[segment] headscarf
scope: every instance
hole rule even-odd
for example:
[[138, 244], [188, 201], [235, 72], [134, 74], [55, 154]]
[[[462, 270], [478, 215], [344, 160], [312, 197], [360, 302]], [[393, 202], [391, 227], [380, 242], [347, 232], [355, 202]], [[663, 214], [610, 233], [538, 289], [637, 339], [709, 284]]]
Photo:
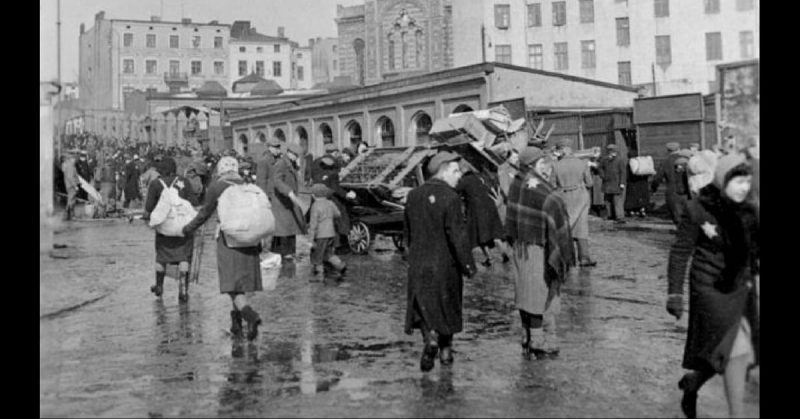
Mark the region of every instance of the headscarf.
[[689, 171], [688, 183], [692, 192], [696, 193], [714, 180], [714, 175], [717, 163], [717, 156], [712, 150], [702, 150], [689, 159], [687, 167]]
[[733, 177], [731, 171], [738, 166], [746, 162], [746, 155], [739, 153], [731, 153], [719, 158], [715, 171], [714, 180], [716, 186], [722, 191], [724, 191], [728, 181]]
[[223, 156], [217, 163], [217, 172], [219, 176], [223, 175], [227, 173], [234, 173], [238, 174], [239, 166], [238, 162], [235, 158], [228, 156]]
[[155, 162], [154, 166], [156, 170], [162, 177], [166, 177], [175, 174], [177, 170], [177, 165], [174, 159], [170, 157], [166, 157], [159, 161]]
[[561, 283], [565, 281], [569, 267], [575, 265], [575, 258], [571, 232], [565, 205], [548, 182], [532, 170], [517, 174], [510, 187], [509, 191], [505, 231], [511, 241], [542, 246], [545, 250], [545, 258], [547, 262], [545, 280], [548, 286], [554, 281]]

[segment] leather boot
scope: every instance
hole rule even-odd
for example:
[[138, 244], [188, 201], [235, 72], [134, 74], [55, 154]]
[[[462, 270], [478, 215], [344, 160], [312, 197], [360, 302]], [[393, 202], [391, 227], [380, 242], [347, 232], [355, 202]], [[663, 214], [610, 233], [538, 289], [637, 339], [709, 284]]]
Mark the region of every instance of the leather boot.
[[681, 401], [681, 409], [688, 419], [693, 419], [697, 417], [696, 407], [699, 388], [709, 379], [714, 376], [714, 372], [693, 371], [684, 375], [678, 383], [679, 389], [683, 390], [683, 395]]
[[188, 277], [188, 272], [179, 272], [179, 303], [187, 303], [189, 299], [188, 288], [189, 288]]
[[423, 327], [422, 332], [423, 336], [424, 346], [420, 362], [421, 371], [426, 372], [430, 371], [434, 366], [435, 358], [438, 352], [438, 337], [436, 332]]
[[439, 357], [441, 365], [445, 366], [450, 365], [454, 362], [454, 358], [452, 352], [452, 335], [440, 335], [438, 342], [440, 349]]
[[260, 316], [247, 304], [240, 312], [242, 317], [247, 323], [247, 340], [253, 341], [257, 337], [258, 333], [258, 327], [261, 323]]
[[165, 274], [165, 272], [158, 272], [157, 270], [156, 275], [156, 281], [155, 285], [151, 286], [150, 289], [157, 297], [161, 296], [163, 292], [163, 285]]
[[579, 263], [580, 267], [592, 267], [597, 265], [597, 262], [592, 260], [589, 255], [589, 248], [587, 239], [577, 239], [577, 244]]
[[230, 312], [231, 316], [231, 328], [230, 330], [234, 338], [243, 338], [242, 313], [236, 310], [234, 310]]

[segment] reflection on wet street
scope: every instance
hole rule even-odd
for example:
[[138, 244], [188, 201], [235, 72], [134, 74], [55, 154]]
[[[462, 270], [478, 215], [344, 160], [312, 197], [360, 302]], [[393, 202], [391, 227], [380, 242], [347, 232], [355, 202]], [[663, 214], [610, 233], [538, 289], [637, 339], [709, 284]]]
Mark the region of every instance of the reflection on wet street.
[[[153, 253], [152, 232], [140, 225], [124, 223], [80, 224], [55, 238], [77, 250], [76, 257], [48, 260], [42, 276], [74, 271], [106, 296], [81, 308], [40, 320], [40, 414], [44, 416], [218, 416], [301, 417], [316, 416], [359, 417], [680, 417], [678, 382], [687, 316], [677, 323], [663, 309], [666, 292], [666, 259], [672, 232], [614, 228], [595, 220], [592, 224], [591, 246], [599, 265], [591, 270], [574, 270], [566, 284], [558, 326], [562, 351], [556, 359], [525, 360], [519, 344], [521, 328], [513, 300], [513, 280], [497, 254], [493, 265], [464, 283], [464, 331], [454, 337], [455, 362], [452, 367], [436, 367], [429, 373], [420, 373], [421, 337], [404, 334], [406, 264], [388, 239], [377, 241], [369, 255], [342, 257], [350, 265], [344, 281], [309, 282], [308, 241], [298, 239], [300, 258], [283, 266], [276, 290], [248, 296], [264, 321], [257, 341], [235, 341], [230, 334], [230, 300], [219, 292], [214, 247], [208, 238], [199, 284], [191, 284], [189, 305], [178, 306], [176, 281], [167, 277], [163, 299], [151, 295]], [[701, 391], [698, 405], [701, 418], [728, 415], [719, 376]], [[751, 388], [746, 400], [749, 415], [758, 416], [758, 393]]]

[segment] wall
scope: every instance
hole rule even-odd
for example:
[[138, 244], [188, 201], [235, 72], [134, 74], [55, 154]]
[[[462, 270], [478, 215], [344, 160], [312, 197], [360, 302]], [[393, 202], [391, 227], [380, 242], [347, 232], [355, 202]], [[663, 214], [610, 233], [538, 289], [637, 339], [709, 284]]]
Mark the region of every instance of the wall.
[[[295, 66], [295, 73], [293, 76], [294, 89], [309, 89], [313, 87], [312, 66], [312, 49], [309, 47], [299, 47], [294, 49], [293, 54], [293, 62]], [[303, 78], [302, 81], [299, 77], [299, 67], [303, 67]]]
[[[292, 52], [291, 46], [288, 41], [260, 42], [249, 42], [232, 39], [230, 43], [229, 56], [230, 79], [223, 84], [231, 93], [233, 82], [255, 71], [256, 65], [256, 61], [264, 61], [264, 73], [263, 78], [276, 81], [283, 89], [287, 90], [292, 88], [292, 76], [291, 72]], [[238, 63], [241, 59], [248, 62], [247, 73], [241, 76], [238, 71]], [[273, 61], [281, 62], [281, 75], [277, 77], [273, 74]], [[280, 45], [280, 52], [274, 53], [274, 47], [275, 44]], [[239, 52], [239, 47], [246, 47], [246, 53]], [[263, 48], [263, 52], [257, 52], [258, 47]]]
[[335, 77], [339, 75], [338, 47], [339, 41], [337, 38], [317, 38], [312, 49], [312, 84], [332, 82]]
[[458, 0], [453, 3], [453, 32], [454, 46], [453, 50], [454, 62], [454, 66], [458, 67], [480, 63], [483, 59], [481, 45], [481, 25], [484, 24], [483, 19], [482, 5], [486, 0]]

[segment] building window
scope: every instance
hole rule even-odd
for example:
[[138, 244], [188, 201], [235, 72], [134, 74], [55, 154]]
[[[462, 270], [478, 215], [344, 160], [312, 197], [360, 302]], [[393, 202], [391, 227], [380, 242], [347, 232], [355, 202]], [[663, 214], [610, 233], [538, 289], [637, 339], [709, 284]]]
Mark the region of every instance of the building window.
[[154, 34], [147, 34], [146, 37], [146, 47], [149, 48], [156, 48], [156, 35]]
[[297, 69], [297, 78], [299, 81], [303, 81], [304, 79], [304, 70], [303, 66], [298, 66]]
[[280, 53], [280, 44], [274, 44], [274, 53]]
[[655, 36], [656, 50], [656, 63], [663, 66], [671, 65], [671, 44], [669, 35], [662, 36]]
[[553, 20], [553, 26], [561, 26], [566, 25], [566, 2], [564, 1], [552, 2]]
[[256, 61], [256, 74], [262, 77], [264, 77], [264, 72], [265, 70], [264, 61]]
[[179, 48], [179, 35], [170, 35], [170, 48]]
[[592, 41], [581, 41], [581, 58], [582, 68], [587, 69], [593, 69], [596, 67], [595, 52], [595, 41], [591, 40]]
[[247, 75], [247, 61], [245, 60], [239, 60], [238, 63], [238, 74], [239, 76], [243, 76]]
[[708, 14], [715, 14], [720, 12], [720, 5], [719, 0], [705, 0], [705, 13]]
[[220, 61], [215, 61], [214, 64], [214, 71], [215, 75], [224, 75], [224, 62]]
[[257, 53], [263, 53], [263, 47], [257, 47], [256, 50]]
[[416, 141], [417, 144], [425, 144], [429, 143], [429, 133], [432, 127], [432, 120], [430, 116], [425, 113], [420, 113], [414, 120], [415, 125]]
[[630, 46], [630, 35], [629, 18], [625, 17], [625, 18], [616, 18], [617, 42], [617, 46]]
[[273, 76], [276, 77], [281, 77], [281, 62], [279, 61], [274, 61], [273, 64]]
[[180, 61], [176, 60], [171, 60], [169, 63], [169, 70], [170, 74], [179, 74], [180, 72]]
[[221, 37], [214, 37], [214, 48], [219, 49], [223, 48], [223, 38]]
[[528, 27], [536, 27], [541, 26], [541, 3], [533, 3], [527, 5], [528, 19]]
[[752, 31], [740, 31], [740, 43], [741, 55], [742, 59], [750, 59], [754, 57], [754, 39]]
[[381, 147], [393, 147], [395, 144], [395, 135], [393, 122], [389, 118], [383, 117], [378, 121], [380, 139], [381, 137]]
[[510, 64], [512, 63], [511, 54], [511, 45], [496, 45], [495, 58], [496, 62]]
[[389, 36], [388, 45], [388, 66], [389, 70], [394, 70], [395, 68], [395, 45], [394, 40], [393, 40], [391, 35]]
[[336, 71], [338, 67], [337, 66], [337, 60], [334, 59], [332, 62], [332, 67], [334, 71]]
[[568, 51], [567, 42], [559, 42], [554, 44], [555, 70], [560, 71], [564, 71], [568, 70]]
[[301, 53], [297, 53], [297, 58], [301, 59], [303, 58], [303, 54]]
[[751, 10], [754, 8], [754, 4], [753, 0], [737, 0], [737, 11], [746, 11]]
[[246, 52], [246, 48], [245, 46], [241, 46], [240, 48], [239, 46], [239, 52], [243, 52], [242, 53]]
[[146, 60], [146, 74], [156, 74], [157, 72], [157, 60]]
[[654, 0], [654, 11], [655, 17], [669, 17], [669, 0]]
[[631, 62], [618, 62], [618, 84], [626, 86], [632, 86], [631, 71]]
[[193, 36], [192, 41], [193, 48], [200, 48], [201, 46], [201, 37], [199, 36]]
[[594, 13], [593, 0], [580, 0], [580, 23], [594, 23]]
[[495, 18], [495, 26], [500, 29], [505, 29], [509, 28], [510, 20], [510, 5], [506, 4], [494, 4]]
[[133, 34], [131, 33], [127, 33], [123, 34], [123, 43], [124, 47], [132, 47], [133, 45]]
[[332, 47], [332, 53], [334, 53], [334, 55], [337, 51], [337, 47], [338, 46], [334, 45]]
[[529, 56], [529, 67], [537, 69], [543, 69], [543, 51], [542, 44], [532, 44], [528, 46]]
[[132, 59], [124, 59], [123, 62], [123, 73], [128, 74], [133, 74], [134, 72], [134, 60]]
[[706, 51], [707, 61], [722, 60], [722, 41], [720, 32], [713, 32], [711, 33], [706, 33]]
[[191, 64], [191, 71], [192, 75], [197, 75], [201, 74], [202, 70], [202, 62], [200, 61], [192, 61]]

